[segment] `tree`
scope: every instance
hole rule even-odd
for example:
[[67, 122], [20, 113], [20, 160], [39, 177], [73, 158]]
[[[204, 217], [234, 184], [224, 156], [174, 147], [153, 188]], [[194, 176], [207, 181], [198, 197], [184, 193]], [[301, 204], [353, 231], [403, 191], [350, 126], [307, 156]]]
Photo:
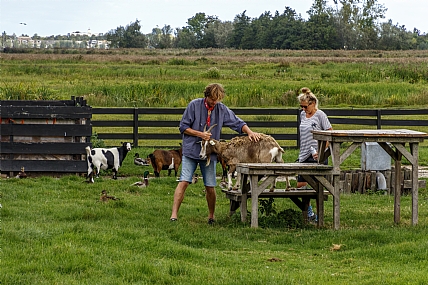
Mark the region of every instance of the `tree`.
[[333, 12], [331, 8], [327, 7], [325, 0], [315, 0], [309, 11], [308, 10], [309, 17], [308, 21], [305, 23], [307, 36], [306, 37], [310, 43], [311, 49], [335, 49], [340, 48], [337, 32], [335, 28], [333, 16]]
[[242, 48], [242, 40], [244, 36], [245, 31], [250, 28], [251, 20], [246, 14], [245, 16], [246, 10], [240, 14], [236, 15], [234, 19], [234, 28], [230, 39], [229, 46], [231, 47], [238, 48]]
[[339, 32], [339, 37], [341, 41], [341, 46], [350, 49], [366, 49], [375, 48], [377, 40], [378, 30], [377, 23], [378, 19], [384, 18], [384, 14], [387, 9], [382, 5], [377, 3], [377, 0], [338, 0], [342, 6], [340, 10], [336, 7], [335, 19], [336, 25]]
[[309, 43], [305, 37], [304, 39], [304, 30], [305, 28], [303, 19], [297, 15], [295, 11], [289, 7], [285, 7], [283, 14], [279, 14], [278, 10], [273, 18], [273, 35], [272, 48], [277, 49], [310, 49]]
[[219, 48], [224, 48], [228, 47], [228, 43], [230, 38], [231, 38], [233, 31], [233, 23], [230, 21], [226, 21], [224, 22], [220, 21], [216, 21], [212, 27], [214, 35], [215, 45]]
[[159, 48], [163, 49], [167, 48], [171, 48], [172, 46], [173, 30], [170, 25], [164, 25], [164, 26], [161, 30], [160, 40], [159, 44]]
[[182, 27], [184, 28], [177, 28], [176, 31], [176, 38], [174, 46], [178, 48], [190, 49], [195, 48], [196, 48], [197, 44], [197, 41], [195, 37], [191, 31], [186, 27]]
[[176, 39], [175, 46], [181, 48], [202, 48], [217, 47], [215, 37], [216, 25], [219, 21], [217, 16], [210, 16], [203, 13], [197, 13], [193, 17], [188, 19], [187, 24], [189, 25], [176, 30]]
[[115, 29], [117, 30], [110, 30], [107, 34], [106, 39], [111, 42], [111, 47], [118, 48], [143, 48], [147, 47], [147, 40], [144, 34], [140, 32], [141, 28], [140, 22], [138, 19], [134, 22], [132, 22], [124, 28], [124, 27], [120, 26]]
[[255, 38], [253, 39], [254, 43], [254, 48], [258, 49], [271, 48], [273, 39], [273, 15], [269, 12], [265, 11], [258, 19], [254, 19], [251, 24], [253, 28]]
[[151, 48], [158, 48], [160, 40], [161, 34], [161, 30], [158, 26], [155, 28], [153, 28], [151, 33], [147, 35], [146, 35], [148, 43], [148, 46]]
[[380, 33], [378, 45], [378, 48], [384, 50], [401, 50], [408, 49], [412, 48], [412, 41], [413, 33], [406, 31], [405, 26], [393, 25], [391, 19], [389, 21], [380, 25]]

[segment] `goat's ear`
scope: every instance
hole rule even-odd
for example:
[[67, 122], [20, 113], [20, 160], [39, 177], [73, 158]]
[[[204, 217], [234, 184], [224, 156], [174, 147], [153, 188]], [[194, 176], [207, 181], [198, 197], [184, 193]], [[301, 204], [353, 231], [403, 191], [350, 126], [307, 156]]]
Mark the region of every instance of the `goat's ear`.
[[216, 143], [212, 140], [210, 140], [210, 145], [214, 146], [215, 144]]

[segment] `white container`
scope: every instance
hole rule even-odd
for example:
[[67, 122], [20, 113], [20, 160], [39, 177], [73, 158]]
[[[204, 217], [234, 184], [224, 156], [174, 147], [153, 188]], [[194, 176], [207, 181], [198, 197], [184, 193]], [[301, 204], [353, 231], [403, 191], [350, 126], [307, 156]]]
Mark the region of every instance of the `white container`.
[[361, 166], [362, 170], [391, 170], [391, 158], [389, 154], [376, 142], [364, 142], [361, 146]]

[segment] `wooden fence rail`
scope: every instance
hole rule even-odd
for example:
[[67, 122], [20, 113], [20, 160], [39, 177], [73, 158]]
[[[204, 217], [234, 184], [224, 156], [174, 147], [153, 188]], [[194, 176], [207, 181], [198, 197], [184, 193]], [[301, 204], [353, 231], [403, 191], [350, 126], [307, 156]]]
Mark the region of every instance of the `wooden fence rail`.
[[90, 144], [90, 139], [92, 132], [92, 127], [89, 123], [92, 116], [92, 108], [86, 105], [86, 101], [81, 97], [72, 97], [71, 100], [57, 100], [53, 101], [45, 100], [36, 101], [30, 100], [5, 100], [0, 101], [0, 172], [7, 173], [11, 176], [23, 169], [27, 172], [78, 173], [86, 172], [87, 166], [85, 159], [85, 147]]
[[[108, 140], [129, 140], [136, 146], [140, 146], [139, 142], [145, 142], [144, 146], [149, 141], [155, 142], [151, 146], [160, 147], [169, 147], [176, 146], [181, 137], [178, 131], [178, 125], [185, 108], [93, 108], [92, 126], [99, 139]], [[374, 110], [360, 109], [322, 109], [328, 116], [334, 129], [346, 129], [371, 128], [375, 129], [390, 128], [408, 128], [428, 132], [428, 120], [421, 120], [417, 116], [428, 116], [428, 109], [378, 109]], [[232, 110], [247, 122], [252, 129], [270, 134], [284, 146], [299, 147], [299, 128], [300, 120], [299, 116], [300, 110], [296, 109], [276, 109], [236, 108]], [[237, 134], [224, 129], [221, 138], [228, 140]]]
[[[21, 101], [5, 100], [0, 101], [0, 172], [16, 173], [23, 167], [30, 172], [48, 172], [77, 173], [86, 172], [85, 146], [91, 145], [90, 138], [96, 131], [99, 139], [106, 140], [106, 145], [115, 145], [124, 140], [133, 142], [134, 146], [175, 147], [182, 140], [178, 130], [179, 122], [185, 109], [181, 108], [93, 108], [86, 105], [86, 101], [81, 97], [72, 97], [71, 100], [39, 101]], [[428, 132], [428, 109], [408, 109], [404, 110], [394, 109], [379, 109], [375, 110], [357, 109], [323, 109], [329, 117], [334, 129], [380, 128], [408, 128]], [[299, 109], [272, 108], [268, 109], [256, 108], [234, 108], [234, 112], [246, 121], [253, 130], [270, 134], [285, 147], [299, 147]], [[228, 140], [237, 134], [225, 127], [221, 137]]]

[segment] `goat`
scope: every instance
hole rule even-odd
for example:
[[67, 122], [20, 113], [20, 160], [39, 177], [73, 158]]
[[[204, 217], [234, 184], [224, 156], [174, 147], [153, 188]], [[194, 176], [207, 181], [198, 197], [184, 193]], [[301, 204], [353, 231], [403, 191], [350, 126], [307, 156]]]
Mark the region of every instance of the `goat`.
[[160, 170], [168, 170], [168, 176], [170, 176], [173, 168], [175, 172], [175, 176], [177, 176], [178, 170], [182, 160], [182, 148], [178, 149], [172, 150], [155, 150], [153, 153], [148, 155], [148, 162], [150, 162], [154, 170], [155, 177], [160, 177]]
[[94, 170], [96, 170], [96, 176], [99, 176], [100, 169], [106, 170], [107, 169], [112, 169], [113, 173], [113, 179], [117, 179], [117, 174], [118, 170], [121, 165], [127, 154], [131, 149], [131, 144], [128, 142], [124, 142], [121, 147], [107, 148], [95, 148], [91, 149], [88, 145], [85, 149], [86, 149], [88, 168], [87, 178], [89, 179], [89, 182], [94, 183], [93, 175]]
[[[207, 159], [207, 165], [209, 165], [211, 153], [216, 153], [224, 159], [229, 167], [228, 175], [228, 189], [232, 191], [232, 174], [235, 172], [237, 163], [267, 163], [274, 162], [283, 163], [282, 155], [284, 151], [279, 145], [273, 137], [265, 134], [261, 134], [261, 139], [257, 142], [250, 141], [249, 136], [240, 136], [234, 138], [228, 142], [221, 142], [214, 139], [206, 140], [201, 140], [201, 149], [199, 157], [202, 159]], [[235, 187], [236, 190], [240, 184], [240, 176], [238, 176]], [[214, 125], [205, 132], [209, 132], [216, 125]], [[289, 182], [287, 177], [287, 189], [289, 186]], [[270, 190], [270, 191], [274, 191], [274, 185]]]
[[225, 160], [220, 156], [222, 155], [217, 155], [217, 161], [221, 164], [222, 170], [222, 175], [220, 185], [223, 188], [225, 188], [227, 184], [226, 181], [228, 171], [228, 167]]

